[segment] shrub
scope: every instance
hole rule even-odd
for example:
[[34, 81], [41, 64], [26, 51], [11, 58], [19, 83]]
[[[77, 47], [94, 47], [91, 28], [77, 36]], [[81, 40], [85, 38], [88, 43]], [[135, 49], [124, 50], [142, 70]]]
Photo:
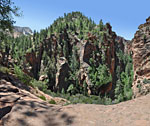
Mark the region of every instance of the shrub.
[[18, 79], [25, 84], [31, 86], [35, 88], [36, 87], [40, 90], [44, 92], [47, 90], [48, 86], [46, 84], [47, 82], [46, 81], [44, 82], [38, 81], [32, 78], [23, 72], [19, 67], [15, 65], [14, 70], [14, 72]]
[[4, 67], [0, 65], [0, 72], [5, 73], [6, 74], [10, 72], [10, 69], [6, 67]]
[[14, 68], [14, 72], [16, 76], [17, 76], [20, 81], [27, 85], [30, 85], [31, 87], [31, 83], [30, 83], [32, 79], [31, 77], [30, 77], [22, 71], [19, 67], [15, 65]]
[[121, 52], [117, 54], [120, 60], [121, 61], [123, 62], [125, 66], [125, 70], [121, 71], [119, 67], [116, 72], [117, 72], [117, 77], [118, 79], [116, 83], [115, 94], [115, 103], [118, 103], [124, 101], [129, 100], [131, 99], [133, 94], [132, 90], [133, 74], [133, 68], [132, 59], [129, 55], [125, 54], [122, 53], [124, 52]]
[[[94, 94], [98, 94], [100, 92], [96, 92], [99, 90], [97, 89], [101, 87], [101, 86], [106, 84], [112, 81], [112, 79], [111, 75], [108, 70], [107, 66], [104, 64], [99, 64], [99, 66], [97, 67], [94, 65], [91, 65], [88, 70], [89, 70], [89, 76], [92, 83], [93, 92], [95, 90]], [[92, 60], [94, 59], [91, 59], [91, 64], [92, 64]]]
[[46, 101], [46, 100], [45, 96], [41, 95], [43, 96], [38, 96], [39, 98], [45, 101]]
[[64, 95], [63, 99], [64, 98], [65, 98], [70, 101], [71, 104], [83, 103], [86, 104], [106, 104], [104, 105], [109, 104], [111, 104], [111, 99], [106, 97], [102, 98], [99, 96], [92, 95], [88, 96], [84, 96], [83, 94], [78, 94], [70, 96], [69, 94], [69, 98], [67, 95], [68, 94]]
[[48, 86], [47, 87], [46, 82], [36, 81], [38, 80], [32, 79], [31, 83], [30, 81], [31, 86], [35, 88], [36, 87], [40, 90], [44, 92], [47, 90]]
[[148, 84], [149, 83], [150, 85], [150, 80], [145, 78], [143, 81], [144, 84]]
[[52, 99], [48, 102], [51, 104], [56, 104], [55, 100]]

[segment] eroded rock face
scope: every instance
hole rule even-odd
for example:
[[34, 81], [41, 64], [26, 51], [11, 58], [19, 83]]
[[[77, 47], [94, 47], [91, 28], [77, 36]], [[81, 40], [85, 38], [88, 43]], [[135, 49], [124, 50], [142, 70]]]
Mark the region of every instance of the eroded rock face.
[[80, 59], [80, 70], [79, 75], [80, 85], [83, 85], [84, 80], [88, 86], [88, 93], [91, 94], [92, 94], [92, 90], [90, 90], [90, 88], [92, 84], [89, 77], [88, 69], [90, 65], [90, 58], [94, 58], [92, 55], [93, 52], [97, 52], [101, 55], [96, 55], [94, 61], [95, 60], [96, 60], [98, 65], [99, 64], [102, 63], [102, 54], [105, 58], [105, 63], [107, 66], [112, 77], [112, 82], [109, 83], [101, 87], [99, 90], [102, 93], [100, 94], [104, 94], [110, 92], [112, 96], [113, 95], [113, 91], [115, 87], [116, 81], [116, 70], [117, 66], [125, 67], [120, 65], [122, 65], [122, 64], [118, 62], [117, 51], [116, 51], [118, 47], [119, 47], [121, 51], [125, 52], [125, 47], [124, 43], [127, 41], [121, 37], [116, 36], [116, 34], [112, 31], [112, 27], [107, 22], [106, 26], [108, 30], [108, 34], [105, 34], [104, 32], [104, 38], [102, 42], [99, 42], [99, 45], [95, 45], [94, 42], [95, 41], [99, 41], [99, 39], [95, 36], [89, 33], [88, 36], [88, 40], [82, 42], [82, 43], [80, 46], [80, 53], [79, 51]]
[[139, 97], [137, 96], [146, 95], [149, 91], [150, 93], [150, 82], [148, 81], [150, 78], [150, 16], [147, 20], [146, 18], [146, 23], [139, 26], [139, 30], [136, 32], [134, 37], [132, 41], [132, 50], [133, 56], [132, 54], [133, 59], [134, 71], [134, 80], [133, 87], [134, 97]]
[[[76, 59], [79, 64], [78, 69], [78, 73], [77, 74], [80, 86], [83, 86], [83, 82], [86, 82], [89, 94], [92, 94], [92, 90], [90, 88], [92, 84], [90, 80], [88, 70], [89, 66], [91, 66], [90, 61], [91, 58], [95, 60], [97, 66], [103, 62], [105, 62], [106, 65], [112, 77], [112, 81], [101, 89], [99, 89], [103, 94], [107, 93], [111, 91], [114, 92], [114, 90], [116, 82], [116, 70], [117, 66], [124, 67], [121, 63], [118, 62], [117, 52], [118, 48], [124, 52], [125, 52], [125, 48], [124, 44], [126, 40], [122, 38], [117, 36], [112, 30], [111, 24], [107, 23], [104, 28], [103, 31], [99, 31], [101, 35], [97, 35], [89, 32], [86, 39], [82, 39], [75, 35], [64, 29], [64, 31], [58, 34], [53, 34], [49, 37], [43, 40], [43, 41], [40, 46], [39, 51], [37, 54], [35, 52], [31, 52], [26, 54], [26, 62], [30, 64], [31, 68], [32, 69], [25, 72], [29, 75], [29, 71], [33, 77], [34, 74], [34, 78], [38, 79], [39, 81], [39, 77], [43, 74], [38, 75], [38, 73], [46, 73], [48, 77], [49, 83], [49, 89], [53, 90], [54, 91], [61, 91], [63, 88], [66, 91], [69, 86], [69, 84], [64, 79], [68, 77], [69, 71], [71, 68], [71, 63], [73, 54], [77, 49]], [[43, 57], [48, 57], [47, 63], [43, 63], [46, 62], [41, 58]], [[104, 59], [105, 57], [105, 61], [101, 61]], [[45, 54], [46, 56], [43, 55]], [[46, 72], [49, 71], [48, 73]]]
[[[25, 63], [24, 66], [24, 71], [23, 69], [24, 72], [38, 80], [39, 78], [38, 71], [39, 73], [42, 59], [43, 52], [44, 50], [43, 46], [43, 43], [41, 43], [39, 47], [39, 51], [37, 55], [34, 51], [33, 51], [26, 53], [25, 57], [26, 59], [26, 64]], [[28, 67], [26, 65], [28, 63], [29, 63], [31, 67], [31, 69], [29, 72], [27, 69]]]
[[63, 57], [62, 57], [58, 60], [57, 69], [58, 67], [58, 72], [56, 74], [56, 86], [55, 86], [57, 89], [58, 90], [61, 92], [63, 88], [65, 91], [66, 91], [69, 85], [69, 83], [68, 85], [65, 81], [65, 78], [66, 80], [69, 74], [69, 69], [70, 71], [69, 66], [65, 58]]
[[87, 88], [89, 96], [92, 92], [90, 89], [90, 88], [92, 84], [89, 77], [88, 72], [88, 68], [90, 65], [89, 66], [90, 62], [90, 58], [92, 58], [91, 56], [94, 50], [95, 52], [96, 48], [93, 44], [88, 41], [83, 41], [81, 45], [80, 43], [80, 52], [79, 50], [80, 63], [79, 78], [79, 83], [82, 87], [84, 82], [85, 81], [88, 86]]

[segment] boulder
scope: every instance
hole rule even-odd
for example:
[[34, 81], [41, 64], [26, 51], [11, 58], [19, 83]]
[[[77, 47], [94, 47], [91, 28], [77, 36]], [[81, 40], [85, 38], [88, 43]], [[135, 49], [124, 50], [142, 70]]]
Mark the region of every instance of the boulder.
[[39, 81], [43, 81], [49, 77], [46, 75], [42, 75], [39, 77]]

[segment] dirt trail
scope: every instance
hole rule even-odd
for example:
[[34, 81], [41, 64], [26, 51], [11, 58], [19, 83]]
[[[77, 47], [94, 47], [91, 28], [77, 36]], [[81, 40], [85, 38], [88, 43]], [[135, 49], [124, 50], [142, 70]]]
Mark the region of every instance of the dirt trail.
[[105, 106], [105, 105], [82, 104], [64, 106], [58, 105], [52, 105], [45, 102], [35, 96], [29, 92], [14, 86], [11, 83], [4, 80], [0, 80], [0, 116], [1, 122], [0, 122], [2, 126], [150, 126], [150, 94], [143, 96], [139, 98], [118, 104]]

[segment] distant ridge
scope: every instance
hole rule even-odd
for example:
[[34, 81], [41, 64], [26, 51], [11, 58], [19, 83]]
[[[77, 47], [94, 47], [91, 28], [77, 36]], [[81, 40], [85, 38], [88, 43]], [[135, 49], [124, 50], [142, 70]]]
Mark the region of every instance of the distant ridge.
[[14, 26], [14, 28], [13, 33], [14, 31], [13, 35], [15, 38], [20, 36], [23, 35], [33, 35], [33, 34], [32, 30], [28, 27], [26, 27]]

